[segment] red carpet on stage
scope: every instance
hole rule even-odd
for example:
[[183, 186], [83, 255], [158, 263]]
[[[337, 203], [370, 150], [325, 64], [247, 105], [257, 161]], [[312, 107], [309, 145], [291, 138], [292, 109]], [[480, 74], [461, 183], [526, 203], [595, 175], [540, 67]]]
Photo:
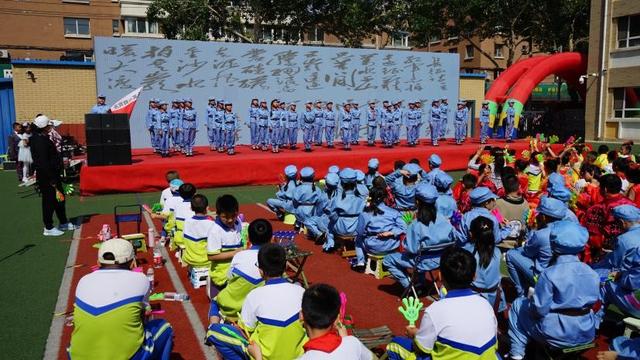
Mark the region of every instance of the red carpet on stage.
[[[426, 145], [427, 141], [422, 139], [422, 145], [415, 147], [409, 147], [403, 144], [392, 149], [387, 149], [380, 146], [370, 147], [363, 145], [353, 146], [351, 151], [343, 151], [339, 142], [334, 149], [315, 147], [310, 154], [301, 150], [284, 150], [277, 154], [253, 150], [246, 146], [238, 146], [236, 155], [232, 156], [209, 151], [207, 147], [197, 147], [193, 157], [186, 157], [181, 154], [175, 154], [168, 158], [162, 158], [148, 149], [133, 150], [133, 164], [121, 166], [84, 166], [81, 170], [80, 190], [82, 195], [91, 195], [124, 192], [145, 192], [156, 191], [166, 188], [165, 172], [172, 169], [180, 172], [182, 178], [187, 179], [199, 188], [246, 185], [261, 185], [278, 183], [285, 166], [293, 164], [299, 167], [310, 166], [316, 169], [316, 177], [323, 177], [331, 165], [345, 166], [366, 170], [368, 158], [377, 157], [380, 161], [380, 171], [384, 173], [392, 170], [394, 160], [408, 161], [413, 158], [419, 159], [422, 165], [426, 166], [428, 157], [433, 153], [437, 153], [443, 160], [443, 169], [448, 171], [466, 169], [469, 158], [480, 146], [477, 140], [458, 146], [451, 139], [437, 147]], [[515, 149], [518, 153], [529, 146], [527, 140], [520, 140], [510, 144], [510, 148]], [[505, 142], [501, 140], [490, 143], [496, 146], [505, 147]]]

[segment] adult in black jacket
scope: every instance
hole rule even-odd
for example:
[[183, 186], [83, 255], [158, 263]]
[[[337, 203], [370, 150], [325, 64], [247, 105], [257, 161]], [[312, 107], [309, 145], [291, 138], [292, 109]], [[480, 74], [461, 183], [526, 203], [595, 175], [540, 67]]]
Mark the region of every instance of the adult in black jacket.
[[[42, 215], [45, 228], [44, 229], [43, 235], [48, 236], [61, 236], [65, 230], [74, 230], [75, 226], [68, 221], [66, 214], [65, 201], [59, 201], [56, 197], [56, 191], [63, 193], [62, 185], [60, 176], [62, 169], [62, 159], [55, 146], [49, 138], [48, 134], [52, 127], [49, 119], [44, 115], [39, 115], [34, 121], [34, 132], [30, 140], [31, 151], [34, 162], [33, 164], [36, 172], [36, 180], [41, 193], [42, 201]], [[54, 211], [61, 225], [57, 229], [53, 225], [53, 215]]]

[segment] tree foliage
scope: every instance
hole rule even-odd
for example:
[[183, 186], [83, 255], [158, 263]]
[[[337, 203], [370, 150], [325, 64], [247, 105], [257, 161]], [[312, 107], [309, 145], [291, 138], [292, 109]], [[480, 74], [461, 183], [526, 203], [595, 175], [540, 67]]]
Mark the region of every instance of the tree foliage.
[[495, 62], [492, 55], [482, 51], [480, 44], [482, 40], [496, 38], [505, 46], [508, 65], [522, 55], [518, 50], [525, 41], [529, 47], [533, 44], [546, 51], [561, 49], [572, 50], [578, 48], [588, 36], [589, 0], [347, 0], [250, 0], [244, 1], [210, 0], [153, 0], [148, 11], [149, 18], [160, 23], [163, 31], [169, 38], [201, 40], [231, 36], [240, 41], [257, 42], [260, 38], [262, 25], [285, 26], [289, 32], [295, 34], [309, 31], [315, 28], [334, 35], [345, 45], [351, 47], [360, 47], [365, 40], [377, 35], [405, 32], [410, 34], [412, 42], [416, 47], [425, 47], [433, 37], [457, 37], [471, 42], [479, 52]]

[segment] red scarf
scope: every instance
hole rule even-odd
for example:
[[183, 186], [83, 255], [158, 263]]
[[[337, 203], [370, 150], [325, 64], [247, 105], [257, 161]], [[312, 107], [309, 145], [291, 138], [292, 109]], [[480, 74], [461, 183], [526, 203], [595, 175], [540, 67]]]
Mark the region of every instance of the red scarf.
[[321, 351], [326, 353], [330, 353], [340, 346], [342, 338], [336, 331], [332, 330], [321, 336], [310, 340], [303, 346], [305, 352], [313, 350]]

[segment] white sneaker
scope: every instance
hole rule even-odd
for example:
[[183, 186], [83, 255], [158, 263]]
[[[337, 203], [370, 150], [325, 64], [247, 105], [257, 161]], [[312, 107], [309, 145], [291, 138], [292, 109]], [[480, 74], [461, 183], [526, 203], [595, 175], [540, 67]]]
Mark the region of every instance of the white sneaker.
[[77, 229], [77, 228], [74, 224], [69, 222], [69, 223], [59, 225], [58, 228], [59, 230], [64, 231], [72, 231]]
[[56, 228], [48, 229], [45, 228], [43, 232], [43, 235], [46, 236], [59, 236], [64, 235], [64, 232]]

